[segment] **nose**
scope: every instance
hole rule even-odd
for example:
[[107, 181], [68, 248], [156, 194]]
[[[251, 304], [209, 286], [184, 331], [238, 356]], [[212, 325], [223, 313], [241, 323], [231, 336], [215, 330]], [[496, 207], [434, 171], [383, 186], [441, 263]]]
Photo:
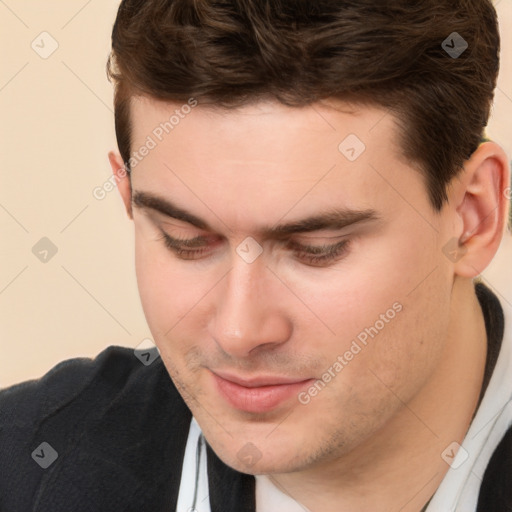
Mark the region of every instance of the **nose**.
[[233, 260], [233, 266], [226, 276], [219, 293], [215, 312], [210, 325], [210, 334], [224, 352], [236, 358], [243, 358], [260, 348], [272, 349], [284, 343], [290, 338], [293, 327], [291, 321], [286, 315], [285, 306], [285, 289], [282, 284], [265, 265], [264, 260], [260, 257], [252, 263], [248, 263], [235, 254]]

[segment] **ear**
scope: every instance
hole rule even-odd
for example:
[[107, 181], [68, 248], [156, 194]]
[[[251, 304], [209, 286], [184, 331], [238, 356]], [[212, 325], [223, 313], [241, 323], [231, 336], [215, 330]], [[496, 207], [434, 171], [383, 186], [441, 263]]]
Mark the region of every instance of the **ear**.
[[128, 170], [125, 166], [119, 153], [111, 151], [108, 154], [109, 160], [116, 183], [129, 218], [133, 220], [132, 206], [131, 199], [132, 193], [130, 176]]
[[477, 149], [466, 163], [460, 181], [456, 186], [458, 201], [456, 211], [459, 217], [459, 232], [455, 234], [459, 239], [459, 245], [463, 246], [461, 252], [462, 256], [454, 265], [454, 273], [461, 276], [473, 278], [479, 275], [491, 262], [499, 247], [507, 226], [510, 194], [510, 169], [507, 155], [499, 145], [493, 142], [483, 142]]

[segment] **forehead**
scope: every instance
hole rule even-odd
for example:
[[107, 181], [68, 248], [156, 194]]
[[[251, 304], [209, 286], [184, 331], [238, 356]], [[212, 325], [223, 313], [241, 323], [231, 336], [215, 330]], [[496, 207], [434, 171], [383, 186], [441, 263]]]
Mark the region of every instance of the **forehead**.
[[[324, 143], [332, 147], [333, 141], [338, 143], [347, 135], [351, 133], [357, 136], [366, 143], [372, 142], [373, 146], [387, 138], [391, 151], [399, 148], [394, 144], [396, 128], [395, 119], [387, 110], [381, 107], [365, 105], [356, 105], [332, 99], [302, 107], [288, 107], [276, 101], [264, 101], [235, 108], [222, 108], [214, 105], [201, 103], [191, 97], [186, 103], [166, 102], [143, 96], [132, 97], [130, 107], [132, 126], [132, 150], [150, 136], [158, 142], [175, 141], [194, 143], [196, 139], [204, 143], [229, 135], [223, 141], [224, 145], [250, 135], [254, 135], [241, 147], [237, 144], [232, 144], [246, 153], [252, 147], [258, 149], [258, 141], [270, 142], [273, 149], [286, 141], [293, 144], [293, 140], [300, 141], [306, 138], [315, 144]], [[297, 144], [294, 153], [306, 153], [308, 148]]]
[[285, 167], [293, 167], [296, 173], [303, 167], [311, 168], [334, 163], [341, 156], [352, 163], [351, 168], [358, 166], [354, 161], [360, 154], [367, 159], [378, 152], [380, 158], [385, 151], [387, 158], [403, 159], [398, 142], [396, 120], [387, 110], [375, 106], [357, 105], [331, 100], [298, 108], [288, 107], [272, 100], [228, 109], [199, 103], [194, 99], [181, 103], [160, 101], [143, 95], [131, 99], [131, 149], [133, 153], [140, 149], [150, 159], [155, 156], [172, 156], [175, 163], [179, 163], [186, 152], [186, 163], [203, 158], [210, 159], [210, 166], [216, 163], [209, 157], [247, 164], [251, 161], [265, 163], [268, 167], [277, 166], [283, 171]]
[[131, 107], [132, 129], [131, 149], [133, 154], [138, 153], [132, 173], [134, 188], [157, 193], [183, 205], [189, 205], [204, 218], [211, 214], [205, 206], [211, 205], [218, 214], [232, 224], [242, 224], [242, 219], [280, 218], [292, 208], [304, 214], [314, 214], [320, 206], [327, 208], [339, 206], [356, 209], [375, 208], [382, 210], [386, 202], [396, 204], [396, 190], [383, 184], [393, 179], [410, 191], [419, 184], [419, 177], [403, 159], [397, 141], [397, 129], [394, 118], [385, 110], [377, 107], [354, 105], [332, 101], [300, 108], [292, 108], [273, 102], [264, 102], [233, 109], [223, 109], [192, 103], [168, 103], [145, 97], [133, 98]]

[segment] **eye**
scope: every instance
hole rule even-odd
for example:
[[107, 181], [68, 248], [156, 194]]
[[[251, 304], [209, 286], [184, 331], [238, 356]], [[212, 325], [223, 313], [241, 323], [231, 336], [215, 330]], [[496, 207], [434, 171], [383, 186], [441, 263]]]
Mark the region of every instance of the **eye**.
[[298, 259], [305, 261], [309, 264], [315, 266], [320, 266], [328, 264], [343, 257], [347, 252], [348, 254], [350, 239], [345, 239], [333, 245], [324, 245], [318, 246], [302, 245], [292, 241], [287, 242], [288, 247], [296, 252]]
[[[186, 239], [177, 237], [171, 237], [166, 233], [162, 231], [162, 235], [157, 239], [164, 242], [164, 245], [182, 259], [187, 260], [191, 260], [196, 259], [202, 255], [207, 250], [208, 238], [203, 236], [196, 237], [191, 239]], [[192, 249], [184, 248], [188, 247]]]
[[[335, 244], [329, 245], [304, 245], [294, 241], [290, 241], [286, 242], [286, 247], [294, 252], [297, 258], [309, 265], [316, 266], [326, 265], [342, 257], [348, 252], [350, 240], [346, 238]], [[181, 259], [186, 260], [194, 260], [199, 258], [210, 249], [209, 244], [209, 237], [201, 236], [189, 239], [175, 237], [171, 237], [166, 233], [162, 231], [162, 235], [157, 239], [164, 242], [164, 245], [174, 253]]]

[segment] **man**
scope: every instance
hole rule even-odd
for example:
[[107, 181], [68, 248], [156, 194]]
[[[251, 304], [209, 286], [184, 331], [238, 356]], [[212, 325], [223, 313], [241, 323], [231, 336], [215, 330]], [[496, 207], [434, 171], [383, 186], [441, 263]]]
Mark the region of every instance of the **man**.
[[136, 271], [143, 308], [158, 351], [146, 351], [140, 359], [128, 348], [110, 347], [93, 359], [65, 360], [41, 379], [2, 390], [0, 506], [1, 511], [287, 511], [512, 511], [511, 485], [511, 308], [476, 278], [491, 262], [506, 230], [511, 176], [505, 152], [483, 136], [496, 83], [499, 43], [495, 10], [489, 1], [349, 2], [344, 0], [292, 1], [123, 0], [114, 27], [108, 73], [115, 83], [115, 121], [119, 151], [108, 154], [123, 203], [135, 227]]

